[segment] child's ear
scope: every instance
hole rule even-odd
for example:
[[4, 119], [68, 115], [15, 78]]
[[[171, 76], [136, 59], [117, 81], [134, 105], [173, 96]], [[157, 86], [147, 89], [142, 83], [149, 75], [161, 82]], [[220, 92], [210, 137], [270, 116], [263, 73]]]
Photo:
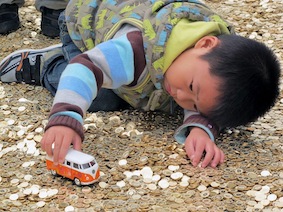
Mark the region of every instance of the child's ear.
[[206, 36], [202, 38], [195, 44], [195, 48], [206, 48], [210, 49], [215, 47], [216, 46], [217, 46], [220, 41], [219, 40], [216, 36]]

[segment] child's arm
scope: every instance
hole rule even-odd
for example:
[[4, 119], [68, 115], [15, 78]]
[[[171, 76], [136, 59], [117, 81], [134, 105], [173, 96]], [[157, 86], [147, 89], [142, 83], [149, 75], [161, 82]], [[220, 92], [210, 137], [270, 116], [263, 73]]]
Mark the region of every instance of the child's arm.
[[[78, 149], [84, 138], [83, 123], [83, 117], [102, 86], [110, 89], [114, 89], [124, 85], [134, 84], [139, 76], [139, 70], [143, 70], [145, 65], [145, 60], [143, 51], [142, 44], [142, 37], [140, 32], [130, 27], [129, 31], [125, 30], [118, 37], [102, 43], [90, 50], [79, 55], [72, 59], [64, 71], [61, 76], [56, 94], [54, 100], [48, 123], [46, 127], [46, 132], [43, 137], [42, 142], [43, 150], [46, 150], [49, 155], [53, 155], [51, 150], [53, 142], [55, 146], [53, 152], [54, 162], [62, 161], [65, 157], [68, 149], [72, 142]], [[62, 126], [65, 126], [63, 131]]]
[[202, 157], [203, 153], [207, 153], [202, 164], [202, 167], [205, 167], [210, 164], [212, 167], [216, 167], [216, 166], [224, 161], [224, 155], [222, 151], [217, 147], [214, 141], [218, 134], [218, 127], [214, 124], [198, 113], [190, 111], [184, 110], [184, 120], [183, 125], [179, 127], [176, 131], [174, 136], [177, 142], [182, 143], [180, 144], [185, 144], [185, 149], [187, 154], [192, 161], [193, 165], [196, 166], [200, 161]]

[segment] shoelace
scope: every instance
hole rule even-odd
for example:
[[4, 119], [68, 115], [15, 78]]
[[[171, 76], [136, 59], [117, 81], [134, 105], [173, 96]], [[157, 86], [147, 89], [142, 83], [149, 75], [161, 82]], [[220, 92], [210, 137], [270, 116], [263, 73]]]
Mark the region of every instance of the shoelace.
[[30, 65], [29, 58], [27, 58], [23, 60], [23, 64], [22, 71], [17, 71], [16, 74], [17, 81], [22, 82], [24, 82], [28, 84], [40, 85], [40, 65], [41, 55], [37, 55], [35, 59], [35, 63], [34, 65]]

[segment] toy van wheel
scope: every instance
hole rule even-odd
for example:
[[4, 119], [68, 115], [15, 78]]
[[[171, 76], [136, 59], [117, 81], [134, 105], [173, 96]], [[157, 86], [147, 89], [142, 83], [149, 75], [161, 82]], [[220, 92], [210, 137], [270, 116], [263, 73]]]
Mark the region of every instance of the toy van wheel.
[[51, 170], [51, 174], [54, 176], [58, 175], [56, 174], [58, 173], [54, 170]]
[[74, 182], [77, 186], [80, 186], [81, 185], [81, 181], [77, 178], [76, 179], [75, 177]]

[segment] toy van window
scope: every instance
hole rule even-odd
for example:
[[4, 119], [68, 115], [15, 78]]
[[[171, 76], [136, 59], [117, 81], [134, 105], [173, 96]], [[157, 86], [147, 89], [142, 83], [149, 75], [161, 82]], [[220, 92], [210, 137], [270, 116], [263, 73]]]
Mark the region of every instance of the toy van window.
[[73, 167], [77, 169], [81, 168], [79, 166], [79, 164], [75, 163], [74, 164], [73, 162]]
[[65, 161], [65, 164], [69, 166], [71, 166], [71, 162], [67, 161]]
[[94, 166], [96, 164], [94, 160], [90, 162], [91, 166]]
[[91, 167], [89, 163], [85, 163], [87, 164], [82, 164], [83, 169], [86, 169]]

